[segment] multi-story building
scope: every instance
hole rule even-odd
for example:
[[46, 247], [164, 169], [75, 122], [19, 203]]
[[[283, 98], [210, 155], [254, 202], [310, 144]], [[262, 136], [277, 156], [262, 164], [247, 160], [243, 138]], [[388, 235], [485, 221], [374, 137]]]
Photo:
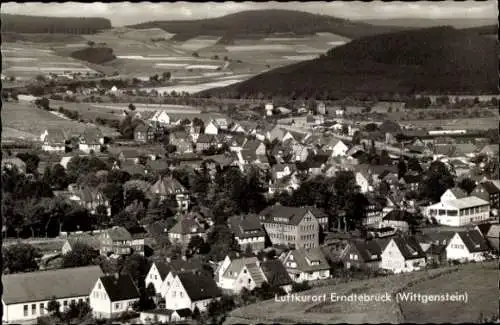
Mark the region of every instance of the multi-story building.
[[245, 216], [233, 216], [228, 219], [228, 225], [235, 237], [235, 238], [242, 249], [244, 249], [249, 245], [254, 252], [262, 250], [265, 246], [265, 237], [266, 233], [259, 221], [258, 216], [254, 215], [247, 215]]
[[487, 220], [490, 216], [490, 203], [474, 196], [469, 196], [462, 198], [442, 201], [438, 203], [426, 207], [425, 212], [428, 218], [440, 224], [451, 226], [462, 226]]

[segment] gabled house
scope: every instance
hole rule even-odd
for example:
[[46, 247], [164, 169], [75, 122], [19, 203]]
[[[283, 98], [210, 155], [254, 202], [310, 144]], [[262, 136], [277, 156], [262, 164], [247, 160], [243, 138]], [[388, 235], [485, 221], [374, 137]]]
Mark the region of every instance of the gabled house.
[[487, 240], [484, 238], [478, 230], [473, 230], [471, 231], [460, 231], [455, 233], [455, 234], [446, 247], [446, 256], [448, 260], [471, 261], [480, 262], [485, 260], [487, 254], [490, 250]]
[[47, 309], [50, 301], [54, 298], [60, 305], [60, 311], [62, 312], [72, 303], [85, 302], [89, 302], [89, 295], [95, 283], [96, 279], [103, 275], [103, 272], [99, 266], [87, 266], [80, 267], [12, 274], [2, 275], [2, 322], [7, 323], [16, 324], [36, 321], [37, 318], [48, 314]]
[[272, 167], [271, 172], [272, 170], [272, 176], [275, 180], [279, 180], [287, 176], [290, 176], [295, 170], [295, 166], [291, 164], [277, 164]]
[[166, 304], [166, 309], [174, 310], [189, 309], [192, 311], [197, 307], [200, 312], [204, 312], [207, 308], [210, 302], [221, 299], [222, 293], [213, 278], [205, 274], [197, 272], [184, 272], [174, 276], [170, 286], [166, 290], [165, 298]]
[[497, 144], [491, 144], [483, 147], [479, 152], [480, 154], [484, 154], [493, 157], [498, 157], [499, 153], [499, 145]]
[[474, 196], [469, 196], [459, 199], [442, 201], [426, 207], [424, 211], [425, 214], [430, 220], [439, 224], [451, 226], [462, 226], [478, 222], [482, 222], [490, 218], [490, 203]]
[[494, 182], [490, 181], [485, 181], [487, 182], [482, 182], [477, 185], [476, 188], [472, 191], [471, 196], [474, 196], [484, 200], [490, 202], [491, 208], [498, 209], [499, 207], [500, 193], [500, 189]]
[[244, 288], [250, 291], [262, 285], [266, 280], [265, 276], [260, 267], [260, 261], [255, 257], [232, 259], [228, 256], [226, 257], [217, 268], [215, 272], [215, 276], [217, 284], [221, 289], [238, 294]]
[[100, 251], [100, 242], [98, 237], [83, 233], [83, 234], [72, 235], [67, 238], [64, 243], [61, 250], [62, 254], [64, 255], [72, 251], [75, 246], [80, 245], [84, 245], [94, 250], [98, 255]]
[[265, 248], [265, 238], [266, 234], [264, 229], [259, 220], [258, 216], [251, 214], [245, 216], [241, 215], [228, 218], [228, 225], [235, 237], [235, 238], [242, 249], [245, 249], [245, 247], [250, 246], [253, 252], [257, 252]]
[[461, 189], [457, 187], [455, 187], [453, 188], [447, 189], [442, 195], [440, 198], [441, 203], [442, 202], [451, 201], [464, 198], [468, 196], [468, 194], [464, 191]]
[[66, 143], [69, 137], [65, 133], [62, 129], [46, 129], [42, 134], [40, 138], [42, 145], [42, 150], [50, 152], [66, 152]]
[[171, 121], [171, 119], [167, 112], [162, 110], [157, 110], [153, 115], [153, 116], [148, 119], [150, 122], [154, 122], [159, 124], [162, 125], [169, 125]]
[[347, 269], [352, 268], [367, 270], [378, 270], [381, 260], [382, 248], [376, 240], [371, 240], [367, 241], [356, 239], [352, 239], [348, 241], [347, 245], [342, 252], [340, 257], [344, 265]]
[[264, 143], [257, 140], [252, 140], [246, 142], [242, 149], [238, 154], [239, 158], [241, 164], [246, 164], [257, 161], [261, 162], [266, 163], [268, 162], [266, 154], [266, 148]]
[[481, 234], [488, 242], [490, 248], [498, 253], [500, 250], [499, 246], [500, 238], [500, 224], [496, 223], [492, 224], [488, 223], [483, 223], [485, 224], [480, 224], [475, 227], [474, 230], [478, 230]]
[[405, 233], [409, 231], [409, 224], [414, 216], [410, 213], [404, 210], [396, 209], [391, 211], [384, 216], [379, 224], [379, 228], [390, 227], [399, 231]]
[[76, 186], [70, 185], [68, 188], [70, 193], [69, 200], [89, 210], [93, 214], [97, 213], [97, 208], [101, 206], [105, 208], [108, 216], [112, 215], [111, 214], [111, 208], [109, 200], [105, 196], [101, 190], [84, 186]]
[[268, 207], [259, 213], [260, 222], [263, 224], [273, 246], [285, 246], [297, 248], [310, 248], [319, 246], [319, 233], [322, 228], [326, 230], [328, 226], [328, 220], [327, 215], [315, 208], [307, 207], [291, 207], [278, 205]]
[[155, 324], [163, 324], [179, 322], [185, 322], [193, 315], [190, 309], [179, 310], [159, 309], [143, 311], [140, 314], [140, 321], [144, 324], [152, 325]]
[[277, 193], [286, 192], [291, 193], [299, 188], [301, 183], [297, 176], [297, 172], [293, 172], [292, 174], [283, 177], [279, 179], [274, 179], [269, 180], [268, 193], [269, 195], [273, 195]]
[[175, 150], [179, 153], [189, 153], [193, 152], [193, 144], [192, 139], [189, 133], [185, 131], [176, 131], [169, 134], [169, 144], [176, 146], [177, 150]]
[[331, 274], [330, 272], [331, 268], [321, 248], [317, 247], [313, 248], [307, 248], [292, 250], [282, 254], [279, 259], [285, 267], [291, 279], [295, 282], [299, 283], [305, 281], [311, 281], [329, 278]]
[[196, 219], [190, 216], [180, 216], [180, 220], [171, 228], [168, 235], [169, 239], [172, 243], [178, 243], [184, 246], [188, 245], [192, 237], [198, 236], [206, 240], [206, 230], [204, 226], [199, 223]]
[[155, 128], [152, 126], [147, 124], [141, 123], [135, 128], [134, 133], [134, 140], [137, 142], [145, 143], [149, 143], [154, 142], [155, 138]]
[[408, 173], [399, 179], [399, 184], [401, 188], [407, 191], [413, 191], [417, 192], [419, 190], [422, 179], [422, 174], [412, 174]]
[[380, 268], [383, 269], [388, 270], [394, 273], [409, 272], [419, 270], [426, 266], [426, 258], [425, 254], [415, 238], [395, 236], [390, 239], [387, 246], [382, 250]]
[[93, 316], [98, 319], [110, 319], [119, 317], [122, 313], [134, 310], [133, 309], [133, 305], [139, 301], [140, 295], [139, 290], [134, 283], [130, 275], [126, 274], [113, 274], [99, 277], [96, 282], [90, 294], [90, 306], [92, 309]]
[[246, 136], [244, 135], [234, 135], [228, 142], [229, 150], [233, 152], [236, 152], [241, 151], [248, 140]]
[[130, 255], [133, 251], [131, 243], [132, 241], [132, 236], [126, 228], [118, 226], [115, 226], [111, 228], [106, 230], [99, 234], [100, 246], [100, 251], [101, 255], [115, 254], [116, 255]]
[[145, 281], [146, 288], [152, 285], [155, 289], [155, 291], [158, 295], [161, 291], [161, 287], [167, 276], [172, 269], [165, 263], [156, 261], [152, 263], [150, 268], [146, 276]]
[[292, 289], [293, 282], [285, 267], [282, 262], [278, 259], [269, 259], [261, 262], [260, 265], [261, 269], [264, 274], [268, 284], [272, 287], [279, 287], [283, 289], [287, 293], [291, 293]]
[[347, 145], [345, 145], [343, 141], [339, 139], [333, 138], [324, 145], [323, 149], [326, 150], [330, 150], [332, 151], [331, 156], [334, 157], [342, 156], [346, 156], [347, 153], [349, 149]]
[[158, 180], [151, 186], [150, 190], [150, 194], [155, 197], [157, 197], [162, 201], [170, 197], [174, 197], [177, 201], [179, 209], [183, 211], [187, 210], [189, 207], [190, 198], [189, 197], [189, 193], [183, 185], [179, 181], [172, 177], [164, 177], [160, 176]]
[[94, 152], [96, 153], [100, 151], [101, 147], [104, 143], [104, 137], [101, 131], [97, 128], [87, 128], [79, 138], [79, 150], [87, 153]]
[[[218, 120], [210, 120], [205, 126], [204, 132], [205, 134], [216, 135], [223, 129], [221, 125], [216, 121]], [[227, 130], [227, 126], [226, 124], [226, 128]], [[226, 122], [227, 124], [227, 121]]]
[[217, 140], [216, 136], [209, 134], [200, 134], [197, 139], [196, 144], [196, 149], [198, 152], [209, 149], [211, 147], [216, 147], [220, 144]]

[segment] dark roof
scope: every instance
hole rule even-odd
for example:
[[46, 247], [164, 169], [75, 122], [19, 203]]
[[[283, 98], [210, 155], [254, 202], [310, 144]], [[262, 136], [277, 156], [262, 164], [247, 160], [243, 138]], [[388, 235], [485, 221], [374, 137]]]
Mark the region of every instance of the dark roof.
[[488, 194], [493, 194], [500, 193], [500, 190], [493, 182], [489, 181], [485, 181], [487, 182], [480, 183], [480, 184]]
[[483, 224], [478, 224], [477, 227], [480, 232], [483, 236], [486, 236], [488, 233], [492, 225], [491, 223], [481, 223]]
[[160, 262], [154, 262], [154, 264], [156, 267], [159, 273], [162, 280], [164, 280], [171, 270], [171, 268], [168, 264]]
[[353, 247], [357, 250], [364, 262], [368, 262], [379, 261], [381, 257], [382, 250], [378, 243], [374, 241], [351, 240], [350, 242]]
[[265, 261], [260, 264], [262, 270], [267, 278], [268, 282], [271, 286], [280, 286], [289, 285], [293, 282], [290, 277], [285, 267], [281, 261], [277, 259], [272, 259]]
[[229, 227], [236, 237], [240, 238], [255, 237], [264, 236], [265, 232], [261, 225], [257, 215], [250, 214], [245, 216], [233, 216], [228, 219], [228, 225]]
[[110, 301], [114, 302], [116, 301], [120, 301], [139, 298], [140, 294], [138, 289], [135, 285], [130, 275], [126, 274], [121, 274], [117, 276], [111, 275], [100, 277], [100, 280], [106, 291], [109, 297]]
[[392, 238], [395, 243], [403, 256], [406, 260], [422, 258], [425, 258], [425, 254], [421, 247], [415, 239], [411, 237], [403, 237], [397, 236]]
[[182, 272], [202, 270], [203, 268], [203, 262], [198, 259], [192, 258], [188, 260], [178, 259], [174, 259], [170, 261], [170, 262], [166, 264], [170, 269], [170, 271], [176, 272], [178, 273]]
[[[324, 216], [324, 212], [316, 208], [310, 207], [297, 207], [283, 206], [278, 204], [269, 207], [260, 212], [259, 216], [260, 215], [264, 222], [271, 223], [280, 223], [296, 225], [300, 223], [306, 212], [310, 211], [316, 218]], [[285, 221], [278, 221], [274, 220], [274, 217], [287, 219]]]
[[106, 230], [106, 231], [110, 237], [113, 241], [127, 241], [132, 239], [131, 235], [126, 228], [119, 226], [115, 226], [111, 228]]
[[100, 139], [102, 139], [103, 135], [99, 128], [86, 128], [82, 135], [82, 139], [84, 140], [86, 144], [100, 144]]
[[192, 302], [208, 299], [219, 297], [222, 295], [221, 292], [213, 278], [207, 275], [201, 273], [197, 274], [192, 272], [186, 272], [178, 274], [178, 276], [180, 281], [185, 290]]
[[404, 210], [400, 210], [396, 209], [397, 210], [393, 210], [386, 214], [383, 218], [384, 222], [385, 220], [392, 221], [407, 221], [411, 219], [412, 218], [412, 214]]
[[170, 230], [169, 232], [172, 233], [184, 235], [187, 234], [191, 234], [204, 233], [205, 231], [204, 227], [199, 224], [194, 218], [188, 217], [182, 217]]
[[489, 249], [488, 244], [484, 237], [482, 236], [480, 232], [476, 230], [471, 230], [473, 231], [464, 231], [458, 232], [458, 234], [467, 248], [470, 253], [488, 251]]
[[179, 309], [174, 311], [182, 318], [186, 318], [190, 316], [191, 316], [192, 313], [190, 309], [188, 308], [182, 308], [184, 309]]

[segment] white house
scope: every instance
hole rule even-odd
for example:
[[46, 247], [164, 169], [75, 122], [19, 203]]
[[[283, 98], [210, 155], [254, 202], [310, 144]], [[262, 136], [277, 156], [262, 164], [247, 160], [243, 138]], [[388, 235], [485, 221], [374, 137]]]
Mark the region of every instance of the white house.
[[99, 152], [101, 147], [104, 143], [104, 137], [99, 129], [95, 128], [87, 128], [79, 138], [79, 150], [84, 152], [88, 154], [88, 153], [93, 152]]
[[217, 135], [219, 131], [219, 129], [214, 120], [212, 120], [206, 125], [205, 126], [204, 133], [207, 134], [213, 135]]
[[428, 219], [434, 220], [439, 224], [451, 226], [462, 226], [477, 222], [486, 221], [490, 215], [490, 204], [489, 202], [474, 196], [469, 196], [469, 197], [441, 202], [431, 205], [425, 208], [425, 213]]
[[176, 275], [170, 273], [167, 277], [166, 281], [172, 278], [170, 285], [166, 287], [166, 292], [165, 299], [166, 303], [165, 308], [172, 310], [189, 309], [192, 311], [197, 307], [200, 312], [202, 312], [206, 310], [210, 302], [216, 299], [220, 299], [222, 295], [221, 291], [218, 287], [214, 279], [208, 275], [195, 272], [184, 272]]
[[97, 280], [90, 294], [90, 304], [94, 317], [101, 319], [108, 319], [118, 317], [124, 312], [131, 311], [134, 304], [139, 301], [140, 293], [129, 274], [113, 274], [115, 275], [100, 276]]
[[381, 222], [378, 224], [378, 228], [385, 228], [390, 227], [394, 229], [398, 230], [404, 233], [409, 231], [409, 225], [408, 221], [413, 217], [410, 213], [404, 210], [395, 209], [389, 212], [383, 217]]
[[234, 235], [236, 240], [242, 249], [246, 249], [247, 245], [251, 247], [252, 251], [257, 252], [265, 248], [265, 238], [266, 234], [264, 229], [256, 215], [249, 215], [243, 216], [239, 215], [228, 218], [227, 222], [229, 227]]
[[256, 257], [242, 258], [231, 260], [229, 256], [227, 256], [220, 264], [216, 271], [216, 279], [217, 285], [221, 288], [235, 293], [239, 293], [244, 288], [251, 290], [262, 285], [266, 280], [265, 276], [260, 267], [260, 262]]
[[330, 143], [325, 146], [325, 149], [334, 151], [332, 153], [332, 155], [333, 157], [346, 156], [346, 154], [349, 149], [341, 140], [337, 139], [336, 140]]
[[3, 285], [2, 302], [3, 311], [2, 322], [17, 323], [37, 320], [35, 319], [48, 313], [47, 310], [48, 304], [53, 298], [60, 303], [61, 311], [73, 302], [74, 303], [89, 301], [89, 295], [95, 282], [103, 273], [99, 266], [86, 266], [88, 267], [69, 268], [53, 270], [3, 275], [2, 280]]
[[479, 262], [484, 261], [486, 255], [490, 250], [487, 242], [480, 232], [476, 230], [464, 231], [456, 232], [446, 247], [446, 256], [447, 260], [472, 261]]
[[154, 113], [154, 114], [150, 119], [151, 122], [155, 122], [160, 124], [163, 125], [169, 125], [171, 120], [169, 115], [168, 115], [166, 111], [160, 110], [159, 110]]
[[380, 268], [388, 270], [394, 273], [409, 272], [419, 270], [425, 267], [426, 263], [426, 259], [425, 254], [417, 241], [412, 238], [395, 236], [391, 238], [389, 242], [386, 246], [381, 255], [381, 259]]
[[454, 187], [454, 188], [447, 189], [442, 195], [440, 198], [441, 203], [442, 202], [451, 201], [458, 199], [460, 199], [468, 196], [466, 192], [459, 188], [458, 187]]
[[157, 310], [152, 310], [144, 311], [140, 313], [140, 319], [142, 324], [149, 324], [153, 325], [160, 324], [166, 324], [170, 322], [184, 322], [192, 315], [191, 310], [187, 309], [181, 310], [155, 309]]
[[153, 262], [147, 274], [145, 280], [145, 284], [147, 288], [151, 284], [154, 286], [156, 294], [161, 292], [161, 287], [163, 283], [168, 275], [170, 271], [170, 269], [165, 263]]
[[271, 116], [273, 115], [273, 111], [274, 107], [272, 103], [267, 103], [265, 106], [265, 110], [266, 116]]
[[307, 248], [294, 250], [284, 253], [279, 257], [286, 269], [291, 279], [295, 282], [311, 281], [330, 278], [330, 266], [325, 256], [320, 247], [316, 247], [314, 248]]
[[355, 175], [356, 185], [359, 186], [361, 194], [362, 193], [366, 193], [372, 190], [373, 189], [371, 185], [370, 184], [370, 176], [365, 173], [360, 172], [356, 172]]

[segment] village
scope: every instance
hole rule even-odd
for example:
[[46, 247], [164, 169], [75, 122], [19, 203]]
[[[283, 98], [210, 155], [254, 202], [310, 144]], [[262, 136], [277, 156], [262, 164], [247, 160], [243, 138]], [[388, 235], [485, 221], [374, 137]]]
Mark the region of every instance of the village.
[[487, 262], [497, 258], [499, 249], [498, 209], [500, 196], [498, 140], [483, 130], [460, 130], [426, 129], [390, 120], [363, 119], [341, 107], [330, 107], [320, 102], [311, 107], [306, 104], [293, 108], [277, 107], [270, 101], [260, 107], [261, 121], [235, 120], [228, 118], [177, 118], [163, 110], [136, 110], [134, 104], [124, 104], [119, 129], [122, 137], [107, 137], [95, 126], [89, 125], [82, 134], [73, 134], [62, 129], [46, 129], [36, 142], [21, 146], [14, 144], [3, 145], [2, 165], [4, 264], [3, 322], [10, 323], [80, 319], [83, 313], [90, 322], [110, 320], [138, 323], [219, 321], [229, 310], [255, 302], [328, 284], [336, 278], [357, 274], [376, 276], [414, 272], [452, 265]]

